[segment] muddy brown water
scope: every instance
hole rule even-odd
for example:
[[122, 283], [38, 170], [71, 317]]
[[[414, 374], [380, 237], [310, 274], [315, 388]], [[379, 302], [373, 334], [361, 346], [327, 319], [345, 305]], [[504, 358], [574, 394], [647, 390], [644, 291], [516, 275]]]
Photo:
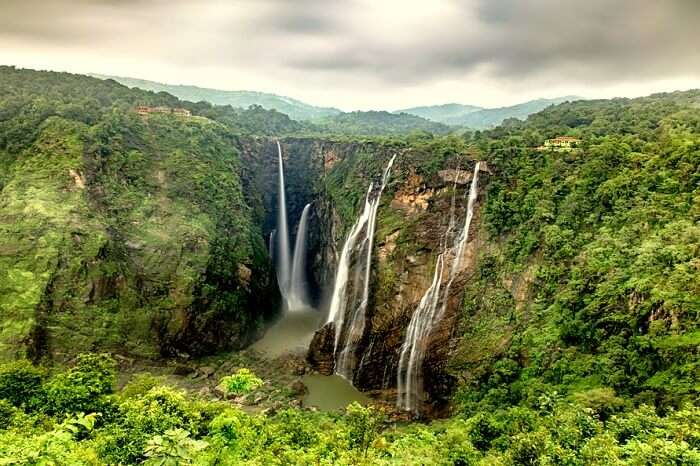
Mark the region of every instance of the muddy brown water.
[[[316, 310], [310, 309], [287, 312], [281, 319], [268, 329], [264, 337], [252, 345], [253, 349], [271, 358], [277, 358], [290, 354], [305, 355], [314, 333], [321, 325], [321, 314]], [[330, 411], [343, 409], [349, 404], [356, 401], [362, 404], [368, 404], [369, 398], [350, 384], [347, 380], [337, 375], [327, 376], [316, 374], [310, 374], [302, 377], [302, 381], [309, 390], [302, 400], [302, 406], [307, 407], [314, 406], [323, 411]]]

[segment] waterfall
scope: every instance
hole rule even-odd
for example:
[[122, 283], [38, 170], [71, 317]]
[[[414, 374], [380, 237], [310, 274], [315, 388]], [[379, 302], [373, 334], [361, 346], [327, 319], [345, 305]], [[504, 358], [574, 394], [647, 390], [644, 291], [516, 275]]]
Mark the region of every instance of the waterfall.
[[[364, 332], [366, 313], [369, 300], [369, 290], [376, 217], [382, 193], [388, 181], [396, 155], [394, 155], [384, 170], [379, 190], [373, 195], [373, 183], [370, 183], [365, 199], [363, 210], [351, 229], [341, 250], [327, 322], [333, 322], [335, 327], [335, 339], [334, 348], [336, 359], [335, 372], [352, 382], [355, 367], [354, 358], [357, 345]], [[351, 265], [354, 266], [354, 279], [350, 288]]]
[[277, 278], [280, 291], [285, 302], [287, 301], [290, 278], [290, 263], [289, 240], [286, 206], [285, 184], [281, 145], [277, 140], [278, 158], [278, 222], [276, 234], [277, 246], [275, 250], [277, 257]]
[[[446, 285], [442, 286], [448, 252], [447, 243], [447, 238], [454, 226], [454, 191], [449, 225], [442, 246], [442, 251], [437, 258], [432, 283], [422, 298], [413, 314], [406, 332], [405, 339], [401, 347], [397, 383], [398, 393], [397, 406], [417, 413], [423, 389], [423, 381], [421, 371], [429, 337], [434, 326], [442, 319], [447, 307], [450, 289], [455, 278], [461, 270], [465, 248], [468, 241], [470, 225], [473, 218], [475, 204], [478, 196], [478, 178], [480, 163], [476, 162], [471, 182], [466, 216], [464, 225], [460, 233], [455, 239], [451, 249], [454, 254]], [[442, 296], [442, 306], [439, 305]]]
[[271, 259], [274, 260], [275, 255], [274, 250], [274, 244], [276, 232], [276, 230], [272, 230], [269, 235], [268, 246], [268, 252]]
[[304, 309], [309, 307], [308, 293], [306, 287], [306, 256], [307, 254], [306, 247], [307, 225], [311, 204], [307, 204], [304, 208], [298, 225], [294, 249], [290, 283], [288, 293], [288, 310], [297, 310]]

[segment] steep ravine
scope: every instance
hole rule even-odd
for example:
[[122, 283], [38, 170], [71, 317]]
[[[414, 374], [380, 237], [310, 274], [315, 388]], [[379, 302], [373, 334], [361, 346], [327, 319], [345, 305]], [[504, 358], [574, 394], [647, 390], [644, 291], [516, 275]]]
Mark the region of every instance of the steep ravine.
[[[327, 309], [340, 249], [350, 226], [358, 213], [369, 182], [378, 178], [384, 165], [393, 154], [399, 153], [379, 209], [371, 278], [371, 289], [366, 328], [355, 355], [357, 367], [353, 382], [356, 387], [388, 400], [395, 398], [398, 359], [406, 328], [419, 301], [430, 284], [442, 234], [446, 229], [453, 187], [457, 189], [455, 218], [462, 223], [466, 213], [466, 196], [476, 156], [441, 156], [401, 145], [370, 143], [354, 143], [302, 138], [285, 138], [280, 140], [284, 156], [290, 228], [294, 232], [303, 207], [308, 202], [313, 203], [310, 237], [310, 268], [317, 284], [316, 302], [323, 311]], [[452, 287], [446, 314], [431, 336], [424, 365], [426, 401], [425, 412], [435, 416], [444, 411], [455, 382], [448, 370], [450, 353], [454, 348], [464, 286], [476, 268], [477, 252], [484, 239], [480, 226], [480, 214], [477, 208], [465, 254], [464, 267]], [[247, 180], [261, 196], [257, 201], [266, 236], [274, 229], [276, 214], [276, 150], [274, 140], [247, 139], [240, 141], [241, 153], [250, 174]], [[323, 374], [331, 374], [334, 368], [332, 324], [318, 331], [310, 347], [309, 360], [312, 366]], [[484, 166], [479, 206], [488, 181], [488, 167]]]

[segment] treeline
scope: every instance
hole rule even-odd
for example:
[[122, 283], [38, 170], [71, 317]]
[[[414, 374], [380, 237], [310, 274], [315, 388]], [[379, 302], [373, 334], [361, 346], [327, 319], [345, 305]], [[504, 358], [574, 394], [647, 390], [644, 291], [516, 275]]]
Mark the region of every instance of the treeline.
[[129, 88], [111, 80], [103, 80], [75, 74], [27, 70], [0, 65], [0, 149], [16, 153], [33, 140], [43, 121], [52, 116], [56, 116], [93, 125], [113, 112], [133, 112], [137, 105], [180, 107], [190, 110], [193, 115], [204, 117], [224, 124], [238, 133], [269, 135], [276, 135], [303, 131], [305, 126], [276, 111], [254, 106], [247, 109], [238, 109], [228, 106], [217, 106], [204, 102], [193, 103], [180, 100], [164, 92], [157, 93]]

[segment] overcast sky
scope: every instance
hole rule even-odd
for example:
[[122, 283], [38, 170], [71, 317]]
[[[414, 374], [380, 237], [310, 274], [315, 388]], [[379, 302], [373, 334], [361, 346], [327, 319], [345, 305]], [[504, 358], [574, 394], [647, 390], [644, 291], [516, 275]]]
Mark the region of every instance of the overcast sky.
[[455, 102], [488, 106], [508, 105], [533, 98], [576, 94], [587, 97], [634, 96], [659, 91], [700, 87], [700, 0], [78, 0], [0, 0], [0, 64], [31, 68], [107, 74], [233, 90], [257, 90], [291, 96], [318, 105], [336, 106], [345, 109], [394, 109], [416, 105]]

